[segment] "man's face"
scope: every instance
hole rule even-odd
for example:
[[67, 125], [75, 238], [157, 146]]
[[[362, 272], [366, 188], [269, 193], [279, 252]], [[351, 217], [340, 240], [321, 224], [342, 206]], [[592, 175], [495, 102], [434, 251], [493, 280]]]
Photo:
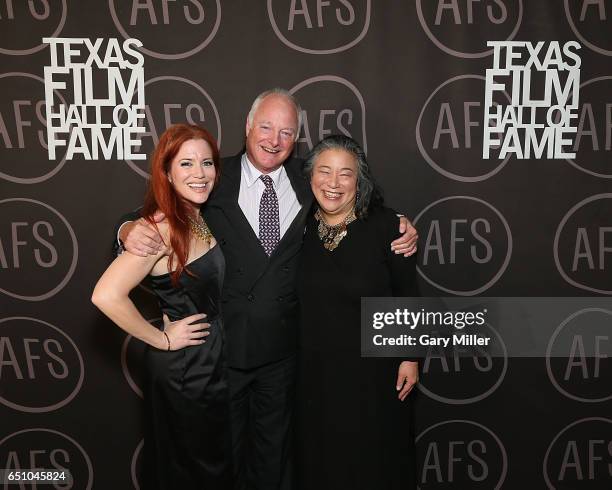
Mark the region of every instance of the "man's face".
[[253, 116], [252, 127], [247, 119], [246, 127], [246, 148], [249, 159], [256, 168], [263, 173], [269, 173], [280, 167], [289, 157], [293, 149], [298, 130], [298, 116], [295, 108], [291, 101], [282, 95], [270, 94], [262, 100]]

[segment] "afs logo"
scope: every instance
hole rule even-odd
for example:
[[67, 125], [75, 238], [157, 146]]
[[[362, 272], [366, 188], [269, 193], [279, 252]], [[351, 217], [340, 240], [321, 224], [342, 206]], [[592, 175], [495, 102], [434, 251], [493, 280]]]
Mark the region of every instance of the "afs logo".
[[422, 27], [429, 39], [439, 48], [448, 54], [461, 58], [480, 58], [492, 54], [493, 50], [487, 47], [487, 41], [502, 41], [514, 39], [520, 27], [523, 13], [523, 0], [416, 0], [417, 14]]
[[559, 489], [592, 490], [612, 487], [612, 420], [596, 417], [592, 417], [575, 421], [560, 431], [553, 439], [546, 452], [543, 463], [543, 474], [548, 489], [553, 490]]
[[[142, 383], [144, 376], [144, 371], [143, 360], [146, 344], [142, 342], [130, 335], [127, 335], [123, 343], [121, 353], [121, 365], [123, 374], [131, 389], [141, 398], [143, 398]], [[158, 328], [162, 328], [163, 324], [162, 317], [146, 320]]]
[[15, 55], [21, 56], [31, 54], [42, 50], [46, 46], [41, 42], [44, 37], [58, 37], [65, 24], [67, 13], [67, 0], [6, 0], [0, 3], [0, 31], [2, 35], [0, 54]]
[[576, 160], [568, 159], [568, 162], [578, 169], [591, 175], [603, 178], [612, 178], [612, 172], [609, 167], [612, 156], [612, 105], [609, 98], [612, 91], [612, 76], [603, 76], [586, 81], [580, 85], [580, 98], [577, 127], [577, 132], [574, 138], [574, 145], [571, 151], [576, 152]]
[[[4, 469], [21, 471], [39, 468], [55, 471], [66, 469], [70, 471], [73, 483], [60, 484], [54, 485], [54, 488], [75, 488], [89, 490], [93, 487], [93, 467], [89, 456], [82, 446], [73, 438], [59, 431], [43, 428], [33, 428], [12, 433], [0, 441], [0, 464]], [[31, 487], [35, 489], [37, 486], [34, 482]]]
[[513, 245], [511, 230], [505, 217], [494, 207], [484, 200], [467, 196], [450, 196], [431, 203], [414, 218], [415, 225], [420, 222], [419, 228], [424, 239], [419, 247], [417, 271], [425, 281], [439, 290], [459, 296], [471, 296], [480, 294], [494, 285], [504, 273], [510, 261]]
[[607, 56], [612, 56], [612, 40], [610, 37], [610, 32], [612, 28], [612, 11], [610, 3], [605, 0], [565, 0], [564, 3], [566, 16], [571, 29], [580, 41], [594, 51], [599, 54]]
[[610, 284], [610, 270], [612, 266], [612, 193], [591, 196], [573, 206], [562, 219], [556, 231], [554, 242], [554, 258], [557, 269], [565, 281], [578, 288], [601, 294], [612, 295], [612, 288]]
[[42, 202], [24, 198], [13, 198], [0, 201], [0, 214], [3, 218], [0, 224], [0, 292], [14, 298], [29, 301], [41, 301], [52, 297], [64, 288], [74, 273], [78, 258], [78, 246], [74, 231], [64, 216], [52, 207]]
[[[66, 150], [59, 162], [49, 160], [47, 148], [45, 94], [44, 79], [38, 76], [20, 72], [0, 73], [0, 91], [5, 95], [0, 103], [0, 178], [16, 183], [31, 184], [40, 183], [54, 176], [64, 166], [66, 159]], [[56, 95], [63, 105], [67, 103], [59, 92], [55, 91]]]
[[[486, 350], [476, 346], [469, 349], [465, 347], [454, 347], [452, 357], [448, 356], [441, 347], [430, 347], [422, 364], [423, 377], [417, 386], [420, 391], [430, 398], [442, 403], [453, 405], [463, 405], [477, 402], [482, 400], [494, 393], [504, 380], [508, 366], [508, 358], [506, 346], [500, 334], [489, 324], [485, 322], [483, 332], [493, 339], [493, 343], [503, 352], [503, 357], [492, 357]], [[462, 383], [455, 383], [456, 379], [461, 379]]]
[[547, 346], [546, 359], [547, 374], [554, 387], [565, 396], [573, 400], [586, 403], [594, 403], [607, 401], [612, 399], [612, 391], [609, 378], [612, 356], [612, 334], [609, 329], [612, 321], [612, 311], [601, 308], [586, 308], [572, 314], [559, 325], [553, 333]]
[[[148, 103], [145, 106], [145, 115], [144, 122], [145, 132], [138, 135], [142, 145], [134, 148], [136, 152], [151, 155], [154, 148], [158, 143], [160, 135], [171, 125], [177, 123], [185, 123], [198, 125], [206, 127], [217, 140], [218, 145], [221, 146], [221, 127], [219, 113], [213, 100], [207, 92], [198, 84], [186, 78], [175, 76], [160, 76], [149, 80], [144, 84]], [[126, 160], [129, 166], [138, 174], [148, 179], [149, 175], [148, 160]]]
[[[491, 153], [491, 159], [482, 160], [484, 107], [482, 99], [485, 87], [485, 76], [467, 74], [453, 77], [440, 84], [427, 99], [420, 112], [416, 127], [416, 139], [419, 150], [423, 157], [434, 170], [451, 179], [463, 182], [478, 182], [488, 179], [500, 171], [510, 159], [510, 153], [501, 162], [497, 157], [499, 151], [495, 148]], [[497, 91], [494, 95], [494, 103], [504, 105], [510, 102], [509, 94]], [[465, 94], [459, 100], [456, 94]], [[504, 95], [507, 100], [503, 100]]]
[[142, 475], [143, 467], [143, 459], [142, 454], [143, 452], [144, 440], [141, 440], [137, 446], [133, 454], [130, 467], [130, 471], [133, 485], [136, 490], [141, 490], [140, 479], [140, 475]]
[[451, 420], [432, 425], [416, 437], [419, 459], [418, 466], [421, 470], [419, 478], [419, 489], [440, 488], [449, 488], [498, 490], [502, 488], [507, 474], [507, 455], [504, 445], [497, 435], [484, 425], [468, 420]]
[[134, 38], [141, 40], [145, 46], [138, 49], [151, 57], [165, 60], [182, 59], [189, 57], [205, 48], [214, 38], [219, 28], [221, 17], [221, 0], [191, 0], [179, 2], [172, 0], [109, 0], [109, 9], [116, 27], [120, 33], [125, 39]]
[[268, 0], [267, 5], [269, 20], [276, 35], [287, 46], [297, 51], [309, 54], [319, 54], [323, 55], [341, 52], [349, 49], [359, 43], [366, 35], [369, 29], [371, 13], [371, 0], [290, 0], [292, 2]]
[[299, 99], [302, 110], [303, 122], [300, 135], [294, 150], [296, 154], [303, 155], [309, 152], [318, 141], [331, 134], [342, 134], [352, 137], [360, 143], [367, 154], [366, 121], [366, 112], [365, 103], [362, 95], [355, 85], [342, 77], [331, 75], [324, 75], [310, 78], [301, 82], [289, 91]]
[[81, 354], [73, 340], [59, 328], [41, 320], [27, 317], [12, 317], [0, 319], [0, 382], [3, 386], [0, 403], [15, 410], [28, 413], [41, 413], [54, 411], [68, 404], [78, 393], [82, 387], [84, 376], [84, 364]]

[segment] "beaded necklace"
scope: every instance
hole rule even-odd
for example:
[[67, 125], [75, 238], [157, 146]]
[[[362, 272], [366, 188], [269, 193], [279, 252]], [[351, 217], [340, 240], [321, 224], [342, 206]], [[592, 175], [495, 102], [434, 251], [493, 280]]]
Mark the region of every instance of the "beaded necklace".
[[192, 233], [195, 237], [206, 242], [209, 246], [213, 236], [207, 224], [204, 219], [200, 215], [201, 223], [188, 216], [189, 226]]
[[347, 225], [356, 220], [354, 207], [347, 215], [343, 221], [336, 225], [328, 225], [325, 221], [319, 209], [318, 208], [315, 214], [315, 218], [318, 222], [318, 236], [323, 241], [323, 245], [325, 249], [332, 251], [336, 249], [341, 241], [347, 234]]

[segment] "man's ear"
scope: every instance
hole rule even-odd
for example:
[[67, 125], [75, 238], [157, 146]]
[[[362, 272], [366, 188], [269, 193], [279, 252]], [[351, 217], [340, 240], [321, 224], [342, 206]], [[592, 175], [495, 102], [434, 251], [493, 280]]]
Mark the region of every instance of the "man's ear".
[[251, 129], [249, 122], [248, 116], [247, 116], [245, 124], [245, 136], [248, 137], [248, 135]]

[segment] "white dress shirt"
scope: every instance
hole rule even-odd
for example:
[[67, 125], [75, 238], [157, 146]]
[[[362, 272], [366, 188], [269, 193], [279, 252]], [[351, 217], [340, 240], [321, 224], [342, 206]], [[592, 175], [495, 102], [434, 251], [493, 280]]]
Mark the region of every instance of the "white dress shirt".
[[[259, 238], [259, 210], [261, 198], [265, 189], [265, 185], [259, 177], [264, 174], [255, 168], [244, 152], [241, 161], [241, 178], [238, 201], [240, 207], [255, 233]], [[271, 177], [279, 205], [280, 238], [282, 238], [302, 207], [291, 184], [284, 165], [276, 170], [267, 174]]]

